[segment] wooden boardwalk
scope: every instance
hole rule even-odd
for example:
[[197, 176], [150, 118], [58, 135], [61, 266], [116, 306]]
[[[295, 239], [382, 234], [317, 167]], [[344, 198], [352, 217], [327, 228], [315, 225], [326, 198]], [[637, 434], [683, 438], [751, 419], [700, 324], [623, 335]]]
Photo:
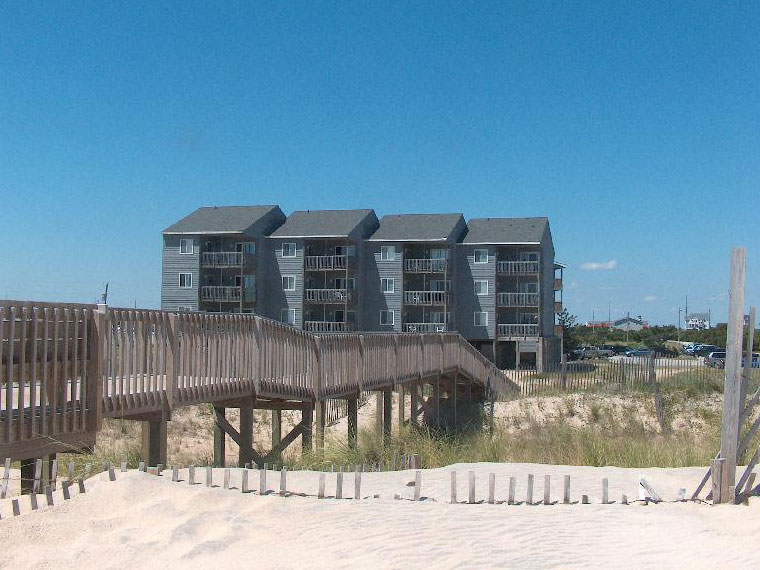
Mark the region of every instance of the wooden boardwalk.
[[[144, 447], [154, 459], [165, 458], [165, 423], [176, 408], [204, 403], [213, 403], [218, 426], [241, 445], [241, 457], [258, 462], [266, 458], [253, 451], [245, 419], [253, 408], [302, 410], [303, 420], [292, 433], [273, 443], [273, 452], [279, 452], [301, 434], [304, 446], [312, 447], [312, 426], [316, 423], [318, 446], [322, 442], [326, 401], [348, 399], [349, 437], [356, 437], [356, 399], [361, 392], [374, 391], [383, 394], [386, 430], [390, 431], [390, 390], [404, 390], [413, 394], [409, 420], [416, 422], [423, 384], [433, 384], [436, 397], [463, 384], [483, 395], [502, 396], [520, 391], [517, 386], [457, 333], [418, 334], [414, 333], [312, 334], [255, 315], [187, 313], [109, 308], [102, 305], [0, 301], [0, 457], [27, 460], [52, 454], [92, 447], [104, 417], [144, 421]], [[241, 408], [241, 430], [236, 432], [224, 419], [225, 407]]]

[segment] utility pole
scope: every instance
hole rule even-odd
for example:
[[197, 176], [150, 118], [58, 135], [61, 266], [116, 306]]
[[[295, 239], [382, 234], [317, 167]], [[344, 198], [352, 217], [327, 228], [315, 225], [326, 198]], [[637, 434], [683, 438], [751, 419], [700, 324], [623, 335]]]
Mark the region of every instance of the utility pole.
[[628, 311], [626, 317], [626, 343], [628, 343], [629, 339], [630, 319], [630, 311]]
[[678, 323], [677, 321], [678, 338], [677, 338], [680, 343], [680, 338], [681, 326], [680, 328], [681, 320], [681, 312], [682, 310], [679, 306], [678, 311]]

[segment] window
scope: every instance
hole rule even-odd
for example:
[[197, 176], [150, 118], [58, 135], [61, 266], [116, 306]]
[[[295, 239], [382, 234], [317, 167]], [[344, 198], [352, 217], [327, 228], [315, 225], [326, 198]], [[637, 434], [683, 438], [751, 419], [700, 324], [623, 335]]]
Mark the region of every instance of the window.
[[334, 285], [336, 289], [340, 289], [355, 290], [355, 278], [336, 278], [334, 281]]
[[180, 239], [180, 254], [193, 254], [194, 250], [193, 245], [193, 239]]
[[296, 309], [281, 309], [281, 322], [291, 325], [294, 325], [296, 322]]
[[236, 251], [248, 254], [255, 254], [256, 246], [255, 242], [240, 242], [236, 244]]
[[475, 311], [474, 314], [474, 326], [488, 326], [488, 312]]
[[395, 260], [395, 252], [396, 254], [395, 246], [381, 246], [380, 255], [380, 259], [383, 261], [391, 261]]
[[395, 289], [395, 278], [382, 278], [381, 280], [382, 288], [383, 293], [394, 293]]
[[390, 310], [380, 310], [380, 325], [394, 325], [394, 312]]
[[284, 291], [295, 291], [296, 276], [282, 276], [282, 287]]
[[179, 288], [192, 288], [192, 273], [179, 273]]
[[296, 257], [296, 243], [282, 243], [282, 258], [292, 258]]
[[520, 252], [520, 261], [538, 261], [538, 252]]
[[192, 311], [192, 307], [183, 305], [179, 305], [178, 307], [177, 305], [177, 312], [188, 312]]
[[526, 282], [520, 284], [520, 288], [522, 293], [538, 293], [538, 286], [537, 282]]
[[475, 291], [476, 295], [481, 296], [488, 295], [488, 280], [474, 280]]
[[488, 263], [489, 257], [487, 249], [474, 249], [474, 263], [481, 264]]
[[441, 292], [445, 291], [447, 292], [451, 290], [451, 284], [450, 280], [430, 280], [430, 290], [432, 291]]
[[431, 259], [438, 260], [443, 260], [447, 259], [447, 250], [443, 249], [433, 249], [430, 251], [430, 255]]
[[347, 246], [335, 246], [335, 255], [340, 256], [355, 256], [355, 246], [351, 245]]
[[441, 311], [434, 311], [430, 313], [430, 322], [437, 324], [449, 323], [450, 319], [450, 313]]

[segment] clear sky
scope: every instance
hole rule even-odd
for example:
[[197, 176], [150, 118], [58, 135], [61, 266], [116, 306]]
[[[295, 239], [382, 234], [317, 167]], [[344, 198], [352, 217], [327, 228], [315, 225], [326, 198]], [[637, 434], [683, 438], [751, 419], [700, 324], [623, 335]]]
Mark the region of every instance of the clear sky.
[[628, 311], [654, 322], [674, 323], [688, 293], [690, 311], [711, 310], [718, 321], [726, 318], [730, 246], [748, 246], [748, 301], [760, 302], [760, 3], [756, 2], [413, 2], [269, 2], [211, 3], [15, 2], [0, 6], [0, 298], [94, 302], [107, 280], [110, 305], [157, 307], [160, 301], [161, 230], [201, 205], [281, 204], [282, 210], [371, 207], [378, 213], [461, 212], [468, 216], [549, 216], [558, 260], [567, 263], [565, 303], [582, 320]]

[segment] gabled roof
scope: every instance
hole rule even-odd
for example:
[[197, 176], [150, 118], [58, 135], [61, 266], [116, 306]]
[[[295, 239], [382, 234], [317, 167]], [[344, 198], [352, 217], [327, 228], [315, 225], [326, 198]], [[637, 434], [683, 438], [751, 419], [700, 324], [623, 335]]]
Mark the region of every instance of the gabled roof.
[[359, 209], [357, 210], [336, 210], [294, 211], [287, 219], [284, 224], [270, 235], [274, 238], [307, 238], [330, 237], [348, 237], [355, 233], [368, 217], [374, 221], [373, 226], [369, 231], [376, 227], [377, 219], [373, 209]]
[[475, 218], [468, 221], [468, 232], [463, 241], [466, 244], [540, 244], [548, 225], [548, 218], [544, 217], [535, 218]]
[[693, 319], [700, 320], [709, 320], [710, 317], [709, 313], [691, 313], [685, 316], [686, 321]]
[[164, 230], [163, 234], [243, 233], [269, 213], [275, 210], [279, 211], [279, 206], [273, 205], [264, 205], [262, 206], [239, 206], [201, 207]]
[[371, 236], [370, 241], [456, 241], [459, 236], [454, 234], [463, 220], [463, 216], [460, 212], [450, 214], [408, 214], [386, 215], [381, 218], [379, 229]]

